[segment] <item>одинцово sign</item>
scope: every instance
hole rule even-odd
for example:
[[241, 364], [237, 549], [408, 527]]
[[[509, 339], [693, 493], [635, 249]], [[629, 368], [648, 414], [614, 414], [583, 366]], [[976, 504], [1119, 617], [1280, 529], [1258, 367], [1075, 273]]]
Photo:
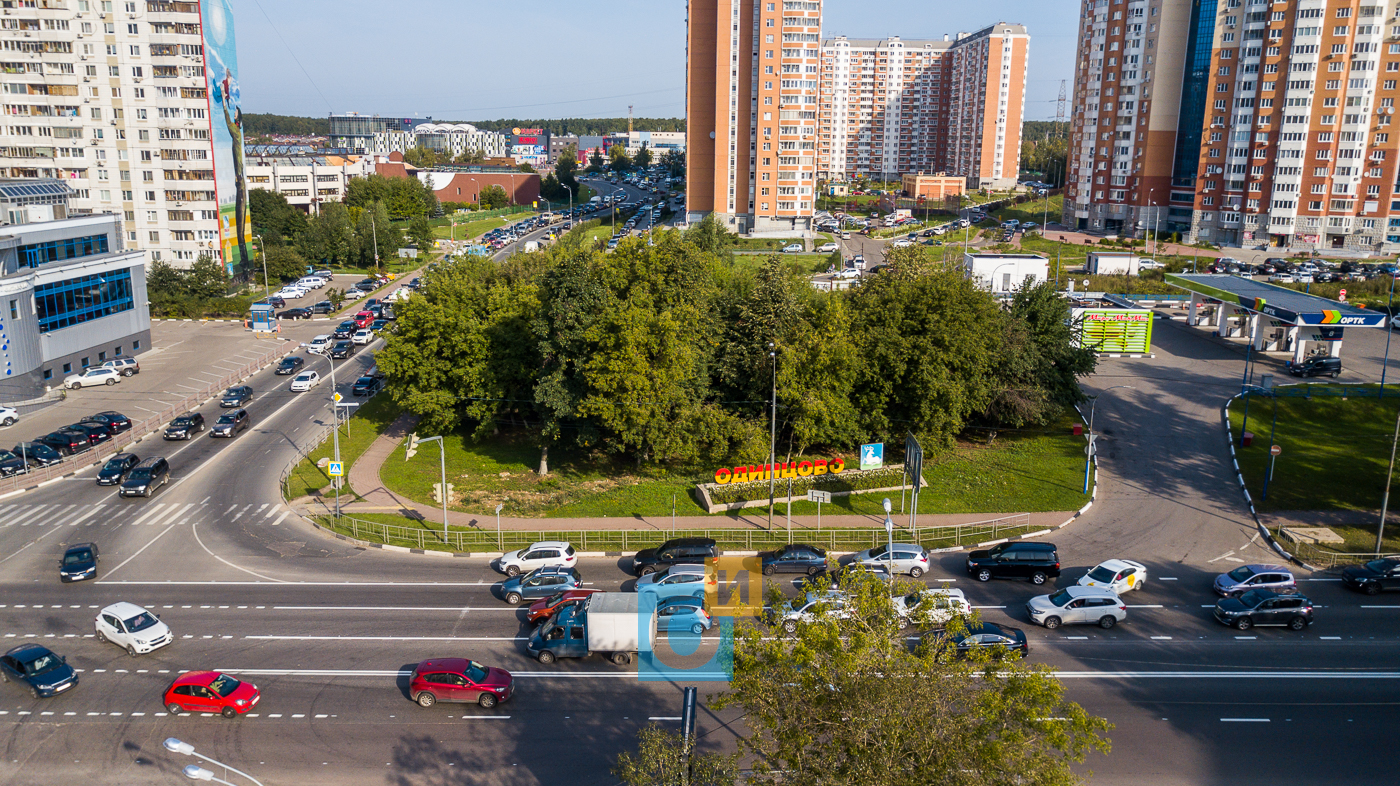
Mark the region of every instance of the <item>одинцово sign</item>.
[[714, 482], [721, 485], [726, 484], [765, 480], [781, 478], [813, 477], [828, 474], [838, 474], [845, 470], [844, 459], [836, 458], [829, 461], [824, 459], [808, 460], [773, 465], [765, 464], [716, 469], [714, 476]]

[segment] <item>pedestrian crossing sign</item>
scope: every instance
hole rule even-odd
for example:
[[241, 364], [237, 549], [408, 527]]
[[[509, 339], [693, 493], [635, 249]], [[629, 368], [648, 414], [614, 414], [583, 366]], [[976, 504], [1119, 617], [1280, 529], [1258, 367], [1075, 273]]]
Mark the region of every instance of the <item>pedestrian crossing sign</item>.
[[328, 474], [332, 477], [340, 477], [344, 476], [344, 471], [343, 462], [330, 462], [328, 466]]

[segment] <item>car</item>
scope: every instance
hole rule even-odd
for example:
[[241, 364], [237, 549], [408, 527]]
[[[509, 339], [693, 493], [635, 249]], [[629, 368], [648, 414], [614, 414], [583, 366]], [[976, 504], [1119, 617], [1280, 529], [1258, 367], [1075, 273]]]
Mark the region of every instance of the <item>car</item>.
[[283, 308], [286, 304], [284, 298], [279, 295], [274, 294], [258, 300], [253, 304], [262, 305], [270, 305], [275, 308]]
[[387, 327], [389, 323], [389, 320], [381, 318], [375, 320], [370, 324], [369, 329], [372, 331], [377, 332], [381, 331]]
[[79, 674], [67, 664], [66, 660], [41, 644], [22, 644], [11, 649], [0, 657], [0, 682], [12, 682], [27, 685], [31, 696], [36, 699], [52, 697], [76, 687], [79, 682]]
[[1056, 546], [1051, 543], [1032, 541], [1017, 541], [1000, 544], [990, 549], [971, 551], [966, 562], [967, 572], [980, 581], [986, 582], [996, 578], [1024, 578], [1037, 585], [1044, 584], [1048, 578], [1055, 578], [1061, 575]]
[[299, 356], [290, 356], [282, 359], [274, 371], [275, 375], [283, 376], [296, 374], [302, 369], [305, 364], [305, 359]]
[[0, 450], [0, 477], [10, 477], [18, 475], [27, 474], [30, 470], [29, 463], [24, 458], [9, 451]]
[[63, 429], [40, 437], [37, 441], [47, 445], [63, 455], [72, 455], [86, 451], [91, 448], [91, 443], [86, 432], [80, 432]]
[[703, 596], [707, 590], [717, 589], [714, 577], [706, 577], [706, 565], [682, 564], [670, 565], [661, 571], [642, 576], [636, 581], [635, 590], [639, 593], [649, 594], [664, 598], [682, 595], [691, 596]]
[[319, 354], [325, 354], [332, 340], [332, 335], [323, 334], [315, 337], [308, 343], [307, 348], [308, 352]]
[[112, 435], [106, 424], [82, 422], [66, 426], [64, 430], [85, 434], [90, 445], [95, 446], [111, 439]]
[[329, 356], [333, 359], [347, 359], [355, 354], [355, 345], [350, 341], [343, 340], [338, 342], [331, 348]]
[[365, 310], [356, 313], [351, 320], [357, 330], [369, 326], [377, 316], [374, 312]]
[[845, 592], [833, 589], [822, 592], [807, 592], [803, 597], [791, 600], [779, 607], [765, 610], [765, 617], [773, 624], [781, 626], [785, 632], [792, 634], [796, 632], [800, 623], [806, 622], [810, 623], [819, 619], [842, 619], [849, 616], [849, 602]]
[[0, 426], [7, 427], [19, 421], [19, 415], [18, 410], [12, 407], [4, 406], [0, 406]]
[[126, 478], [131, 469], [139, 463], [139, 458], [133, 453], [119, 453], [110, 458], [99, 471], [96, 477], [96, 482], [98, 486], [120, 485]]
[[96, 367], [87, 369], [84, 373], [67, 376], [63, 382], [63, 386], [71, 390], [75, 390], [89, 386], [102, 385], [114, 385], [121, 381], [121, 373], [114, 368]]
[[581, 576], [576, 568], [552, 567], [542, 567], [523, 574], [508, 578], [502, 585], [502, 596], [510, 605], [515, 605], [526, 599], [535, 599], [549, 596], [561, 590], [576, 589], [581, 585]]
[[381, 379], [375, 376], [367, 375], [357, 379], [351, 389], [352, 396], [372, 396], [378, 393], [382, 388], [383, 383]]
[[15, 454], [20, 455], [27, 464], [43, 467], [62, 463], [63, 455], [52, 447], [39, 441], [18, 442], [10, 451]]
[[1370, 561], [1361, 565], [1346, 566], [1342, 571], [1342, 583], [1349, 588], [1371, 595], [1375, 595], [1384, 590], [1393, 590], [1400, 589], [1400, 559], [1392, 558], [1383, 558]]
[[297, 319], [310, 319], [313, 314], [311, 308], [295, 308], [286, 310], [276, 314], [278, 319], [296, 320]]
[[1012, 626], [986, 621], [968, 625], [964, 630], [954, 634], [943, 630], [936, 630], [924, 635], [922, 644], [933, 648], [937, 658], [942, 661], [957, 657], [965, 657], [977, 651], [990, 651], [993, 657], [1006, 656], [1024, 658], [1028, 655], [1028, 640], [1023, 630]]
[[1275, 590], [1296, 588], [1296, 580], [1289, 568], [1272, 564], [1247, 564], [1235, 568], [1216, 577], [1213, 584], [1214, 592], [1224, 597], [1231, 597], [1255, 589], [1264, 589]]
[[547, 598], [537, 601], [528, 608], [525, 619], [532, 624], [538, 624], [566, 607], [579, 604], [586, 598], [599, 590], [579, 588], [557, 592]]
[[228, 388], [220, 400], [220, 408], [239, 408], [244, 407], [251, 403], [253, 399], [253, 389], [249, 386], [236, 386]]
[[353, 288], [364, 294], [374, 291], [380, 284], [376, 281], [372, 279], [366, 279], [366, 280], [356, 283]]
[[1107, 629], [1126, 618], [1126, 607], [1113, 590], [1100, 587], [1089, 587], [1075, 585], [1060, 590], [1052, 594], [1036, 596], [1028, 600], [1026, 608], [1032, 621], [1049, 629], [1057, 628], [1062, 624], [1091, 623]]
[[130, 471], [126, 479], [119, 487], [118, 493], [120, 497], [136, 496], [149, 497], [158, 489], [169, 483], [170, 475], [168, 462], [162, 457], [151, 457], [140, 462]]
[[331, 314], [335, 310], [333, 303], [329, 300], [324, 300], [316, 303], [311, 307], [313, 314]]
[[679, 538], [666, 541], [659, 547], [641, 550], [634, 555], [632, 568], [636, 576], [642, 576], [673, 564], [704, 564], [706, 560], [718, 557], [716, 542], [709, 538]]
[[1035, 230], [1038, 228], [1038, 224], [1035, 222], [1028, 222], [1021, 226], [1022, 232], [1030, 232]]
[[313, 274], [301, 278], [296, 283], [297, 286], [308, 289], [318, 289], [326, 286], [326, 281], [320, 277]]
[[929, 556], [927, 550], [916, 544], [895, 543], [892, 547], [893, 551], [891, 556], [891, 544], [881, 544], [854, 554], [850, 563], [870, 566], [883, 565], [898, 573], [906, 573], [913, 578], [917, 579], [927, 572], [929, 565]]
[[346, 321], [341, 323], [334, 329], [330, 335], [331, 340], [335, 341], [349, 339], [358, 328], [353, 321]]
[[225, 437], [232, 438], [251, 424], [251, 417], [245, 408], [239, 409], [220, 415], [210, 432], [211, 437]]
[[374, 338], [374, 332], [367, 326], [356, 331], [351, 338], [352, 343], [356, 345], [368, 345]]
[[1335, 378], [1342, 372], [1341, 359], [1337, 357], [1310, 357], [1301, 362], [1285, 361], [1285, 367], [1291, 375], [1301, 377], [1328, 376]]
[[93, 543], [74, 543], [67, 547], [59, 563], [59, 576], [61, 582], [68, 583], [87, 580], [95, 578], [97, 574], [97, 567], [100, 557], [98, 547]]
[[895, 240], [891, 245], [894, 248], [904, 248], [909, 247], [913, 245], [912, 241], [905, 239]]
[[800, 253], [805, 249], [802, 243], [791, 243], [782, 248], [782, 253]]
[[1253, 589], [1234, 597], [1225, 597], [1218, 601], [1213, 612], [1215, 618], [1223, 624], [1242, 631], [1258, 626], [1286, 626], [1295, 631], [1304, 629], [1313, 622], [1313, 605], [1309, 599], [1291, 589], [1274, 590], [1264, 589]]
[[704, 597], [687, 596], [665, 599], [654, 610], [658, 631], [688, 631], [697, 635], [709, 630], [713, 623], [709, 614], [704, 607]]
[[312, 271], [312, 274], [323, 279], [329, 283], [333, 278], [333, 272], [328, 269], [320, 269]]
[[156, 615], [140, 606], [124, 601], [105, 606], [96, 616], [94, 625], [97, 639], [104, 643], [111, 643], [125, 650], [130, 657], [149, 653], [173, 642], [173, 635], [169, 627]]
[[853, 268], [846, 268], [836, 273], [834, 277], [841, 280], [852, 280], [860, 277], [860, 271], [852, 267]]
[[165, 691], [162, 701], [171, 716], [184, 712], [218, 714], [231, 719], [247, 712], [257, 705], [260, 700], [260, 692], [256, 685], [238, 680], [233, 676], [214, 671], [190, 671], [178, 676]]
[[527, 548], [505, 553], [495, 561], [495, 568], [511, 577], [543, 567], [558, 567], [571, 568], [577, 563], [576, 550], [566, 541], [542, 541], [534, 543]]
[[79, 422], [97, 424], [105, 427], [112, 436], [129, 431], [133, 428], [133, 423], [126, 415], [113, 411], [105, 411], [96, 414], [82, 417]]
[[206, 429], [205, 419], [202, 414], [197, 412], [188, 412], [172, 420], [162, 436], [164, 440], [187, 440], [192, 438], [194, 434], [202, 432]]
[[305, 371], [296, 376], [289, 385], [289, 390], [293, 392], [302, 392], [307, 391], [319, 385], [320, 378], [318, 372], [313, 371]]
[[488, 667], [471, 660], [460, 658], [442, 658], [421, 661], [412, 671], [409, 682], [409, 697], [420, 706], [427, 708], [439, 702], [450, 703], [476, 703], [484, 709], [489, 709], [510, 698], [513, 693], [513, 677], [508, 671], [495, 667]]
[[840, 234], [841, 239], [846, 240], [851, 239], [851, 232], [848, 230], [843, 230]]
[[123, 377], [129, 377], [140, 373], [140, 366], [138, 361], [134, 358], [117, 358], [103, 362], [102, 367], [116, 369]]
[[955, 616], [967, 616], [971, 614], [972, 609], [962, 590], [940, 587], [931, 589], [920, 589], [893, 599], [896, 613], [899, 617], [898, 626], [901, 631], [913, 622], [922, 627], [943, 626]]
[[1135, 561], [1118, 559], [1109, 559], [1096, 566], [1077, 581], [1078, 586], [1106, 588], [1120, 595], [1132, 590], [1141, 589], [1147, 581], [1148, 573], [1145, 566]]
[[807, 544], [798, 543], [785, 545], [771, 551], [762, 552], [758, 555], [764, 576], [776, 573], [802, 573], [812, 576], [825, 572], [828, 566], [826, 551]]

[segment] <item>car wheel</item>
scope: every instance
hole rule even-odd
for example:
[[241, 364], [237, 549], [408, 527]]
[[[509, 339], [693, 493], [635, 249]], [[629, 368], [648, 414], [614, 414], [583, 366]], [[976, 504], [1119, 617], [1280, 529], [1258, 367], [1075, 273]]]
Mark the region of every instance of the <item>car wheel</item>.
[[651, 566], [645, 566], [639, 571], [639, 575], [642, 576], [649, 575], [655, 573], [655, 568]]
[[631, 659], [630, 654], [626, 652], [615, 652], [611, 657], [611, 661], [616, 665], [621, 666], [625, 666], [629, 664]]
[[2, 421], [0, 421], [0, 425], [6, 426], [7, 427], [13, 425], [16, 421], [16, 419], [11, 417], [7, 417]]
[[898, 620], [897, 625], [897, 629], [903, 631], [909, 626], [909, 622], [907, 618], [901, 616]]
[[69, 390], [77, 390], [81, 388], [81, 383], [75, 382], [69, 385]]
[[1247, 617], [1242, 617], [1236, 621], [1235, 626], [1237, 629], [1242, 631], [1250, 629], [1253, 624], [1251, 619]]
[[519, 576], [520, 570], [517, 566], [511, 565], [505, 569], [506, 575], [510, 577], [514, 577]]
[[183, 710], [181, 706], [173, 702], [166, 705], [166, 709], [171, 716], [180, 714]]
[[1330, 375], [1332, 378], [1336, 378], [1339, 376], [1339, 372], [1338, 372], [1333, 371]]
[[692, 633], [698, 635], [702, 634], [704, 630], [704, 626], [699, 623], [692, 624], [691, 631]]
[[127, 370], [123, 372], [122, 371], [122, 376], [129, 377], [134, 376], [135, 372], [131, 370]]
[[918, 579], [922, 576], [924, 572], [921, 568], [917, 567], [913, 567], [909, 572], [910, 577], [914, 579]]
[[116, 384], [117, 380], [113, 378], [108, 378], [104, 384], [110, 386]]
[[235, 718], [237, 716], [237, 712], [233, 707], [225, 706], [221, 711], [222, 716], [229, 719]]
[[548, 665], [554, 663], [556, 659], [555, 655], [550, 651], [546, 650], [543, 650], [536, 656], [539, 663]]
[[137, 657], [138, 654], [133, 645], [127, 645], [126, 650], [128, 655], [133, 658]]
[[1101, 628], [1106, 629], [1112, 628], [1116, 624], [1117, 620], [1114, 616], [1106, 615], [1100, 619], [1098, 623]]
[[1031, 575], [1030, 580], [1032, 584], [1039, 585], [1043, 585], [1047, 579], [1047, 577], [1045, 573], [1037, 571]]
[[1296, 631], [1304, 629], [1307, 625], [1306, 619], [1302, 617], [1296, 617], [1289, 621], [1289, 628]]
[[1377, 595], [1380, 591], [1380, 586], [1375, 582], [1364, 584], [1363, 591], [1366, 595], [1371, 596]]
[[32, 698], [37, 699], [41, 698], [41, 696], [38, 687], [31, 687], [30, 691]]
[[479, 696], [478, 703], [483, 709], [490, 709], [495, 707], [498, 702], [497, 697], [491, 693], [483, 693]]
[[514, 605], [520, 603], [521, 599], [520, 594], [512, 592], [506, 596], [506, 601], [510, 604]]
[[775, 567], [771, 564], [767, 564], [769, 565], [764, 565], [762, 571], [764, 576], [772, 576], [775, 572]]
[[100, 643], [107, 643], [108, 639], [100, 629], [96, 631], [96, 637]]
[[797, 629], [797, 624], [795, 620], [785, 620], [782, 626], [785, 632], [793, 635]]
[[989, 570], [984, 568], [977, 572], [976, 577], [979, 581], [986, 582], [990, 581], [992, 578], [992, 574]]
[[435, 696], [429, 692], [422, 692], [414, 699], [419, 706], [426, 708], [433, 706], [436, 702]]
[[1058, 628], [1061, 624], [1061, 619], [1056, 616], [1051, 616], [1046, 618], [1043, 624], [1045, 628], [1050, 629]]

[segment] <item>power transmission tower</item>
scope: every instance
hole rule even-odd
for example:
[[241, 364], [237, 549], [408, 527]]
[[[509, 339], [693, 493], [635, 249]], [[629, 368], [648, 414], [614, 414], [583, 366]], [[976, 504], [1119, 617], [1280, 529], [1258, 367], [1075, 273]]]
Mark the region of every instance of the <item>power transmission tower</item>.
[[1064, 128], [1064, 125], [1067, 119], [1066, 112], [1067, 97], [1066, 80], [1061, 79], [1057, 103], [1056, 122], [1056, 127], [1057, 131]]

